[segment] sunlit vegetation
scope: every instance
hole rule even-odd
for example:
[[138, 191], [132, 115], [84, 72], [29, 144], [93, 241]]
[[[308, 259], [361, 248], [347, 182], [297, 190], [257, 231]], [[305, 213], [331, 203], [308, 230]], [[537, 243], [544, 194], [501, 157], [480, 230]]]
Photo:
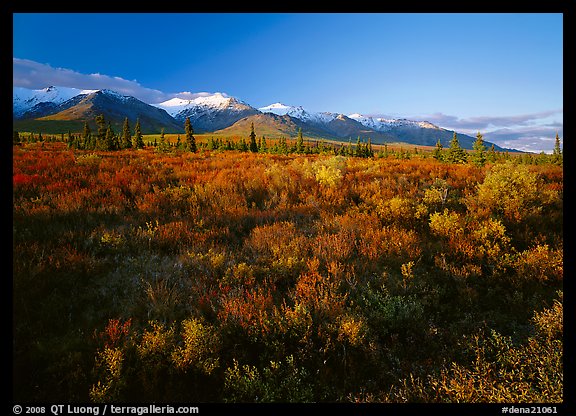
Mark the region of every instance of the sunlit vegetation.
[[563, 288], [563, 174], [560, 157], [526, 161], [523, 155], [491, 154], [466, 159], [456, 150], [446, 161], [447, 149], [414, 152], [364, 144], [338, 146], [261, 138], [245, 140], [246, 149], [221, 139], [195, 138], [194, 145], [189, 137], [156, 137], [157, 142], [123, 148], [121, 135], [115, 151], [83, 147], [79, 134], [63, 135], [52, 140], [13, 136], [13, 223], [14, 397], [15, 401], [211, 402], [561, 402], [563, 398], [562, 292]]

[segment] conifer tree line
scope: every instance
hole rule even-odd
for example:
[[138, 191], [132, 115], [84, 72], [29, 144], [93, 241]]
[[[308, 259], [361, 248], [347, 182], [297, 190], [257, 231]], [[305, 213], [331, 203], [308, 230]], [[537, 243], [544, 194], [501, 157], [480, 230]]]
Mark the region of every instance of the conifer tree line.
[[[389, 150], [385, 142], [376, 153], [373, 149], [370, 137], [364, 143], [359, 136], [354, 146], [350, 141], [346, 144], [327, 143], [321, 139], [306, 144], [300, 127], [296, 139], [289, 143], [285, 137], [281, 137], [270, 144], [264, 135], [257, 139], [254, 123], [251, 123], [248, 144], [243, 137], [237, 140], [210, 137], [204, 142], [196, 143], [192, 124], [187, 116], [184, 125], [184, 141], [178, 134], [176, 143], [170, 143], [165, 137], [163, 127], [160, 134], [160, 142], [156, 139], [147, 145], [155, 147], [157, 152], [167, 152], [177, 149], [194, 153], [202, 149], [227, 151], [234, 150], [245, 152], [281, 154], [330, 154], [342, 156], [370, 158], [375, 157], [382, 158], [393, 157], [397, 159], [409, 159], [413, 157], [431, 157], [439, 161], [455, 164], [470, 163], [480, 167], [488, 163], [511, 160], [524, 164], [543, 164], [550, 163], [563, 165], [563, 154], [558, 133], [556, 133], [554, 150], [550, 155], [543, 152], [539, 154], [524, 153], [520, 155], [511, 156], [508, 151], [502, 152], [496, 151], [493, 143], [487, 150], [481, 132], [477, 133], [472, 151], [467, 151], [461, 147], [455, 131], [447, 149], [444, 148], [439, 138], [432, 152], [421, 151], [417, 148]], [[25, 135], [13, 130], [13, 144], [62, 141], [67, 143], [69, 148], [107, 151], [129, 149], [143, 149], [145, 145], [139, 118], [136, 121], [133, 133], [128, 118], [124, 119], [122, 131], [117, 134], [113, 129], [110, 121], [106, 120], [104, 115], [97, 115], [94, 120], [97, 128], [93, 133], [88, 122], [84, 123], [82, 134], [61, 133], [60, 136], [29, 133]]]

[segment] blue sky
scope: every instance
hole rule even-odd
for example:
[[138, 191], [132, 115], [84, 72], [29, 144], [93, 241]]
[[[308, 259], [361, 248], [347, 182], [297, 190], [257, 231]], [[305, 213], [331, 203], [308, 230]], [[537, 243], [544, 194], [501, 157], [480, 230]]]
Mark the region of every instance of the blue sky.
[[40, 89], [51, 84], [83, 88], [123, 89], [150, 103], [185, 92], [222, 92], [239, 98], [258, 108], [278, 101], [290, 105], [300, 105], [309, 110], [421, 119], [461, 132], [473, 134], [480, 131], [498, 144], [535, 151], [552, 149], [555, 132], [563, 133], [563, 14], [510, 13], [506, 14], [375, 14], [346, 13], [228, 14], [170, 14], [160, 13], [124, 14], [25, 14], [13, 14], [14, 85]]

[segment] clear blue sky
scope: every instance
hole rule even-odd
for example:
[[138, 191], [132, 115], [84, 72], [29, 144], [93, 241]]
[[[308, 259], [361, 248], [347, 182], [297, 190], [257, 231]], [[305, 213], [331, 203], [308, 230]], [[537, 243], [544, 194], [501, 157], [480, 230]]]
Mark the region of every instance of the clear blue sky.
[[546, 123], [562, 124], [563, 90], [563, 14], [359, 14], [355, 13], [319, 14], [290, 13], [286, 14], [64, 14], [14, 14], [13, 57], [86, 74], [99, 74], [136, 82], [142, 86], [169, 94], [181, 92], [224, 92], [259, 107], [279, 101], [291, 105], [301, 105], [310, 110], [402, 117], [428, 116], [431, 121], [471, 122], [480, 117], [509, 117], [558, 111], [560, 116], [547, 116]]

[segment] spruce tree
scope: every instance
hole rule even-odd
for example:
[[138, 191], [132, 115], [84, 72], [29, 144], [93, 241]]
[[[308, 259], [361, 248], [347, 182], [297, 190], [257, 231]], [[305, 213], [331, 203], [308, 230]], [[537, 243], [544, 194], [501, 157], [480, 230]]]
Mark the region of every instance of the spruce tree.
[[106, 121], [104, 115], [100, 114], [95, 117], [95, 120], [97, 127], [96, 148], [100, 150], [107, 150], [106, 137], [107, 130]]
[[278, 145], [278, 152], [282, 154], [288, 154], [288, 147], [287, 142], [285, 137], [281, 137], [279, 140]]
[[372, 158], [373, 156], [374, 158], [374, 153], [372, 148], [371, 139], [372, 138], [368, 138], [368, 140], [366, 148], [366, 157]]
[[356, 146], [354, 151], [354, 155], [358, 157], [363, 157], [364, 153], [363, 148], [360, 137], [359, 135], [357, 138]]
[[92, 141], [92, 137], [91, 130], [87, 121], [84, 124], [83, 134], [82, 137], [85, 149], [91, 149]]
[[127, 149], [132, 147], [131, 132], [128, 117], [126, 117], [124, 121], [123, 126], [122, 138], [120, 147], [123, 149]]
[[164, 128], [162, 128], [161, 131], [159, 143], [157, 149], [158, 152], [168, 152], [170, 149], [169, 143], [167, 141], [165, 137]]
[[488, 151], [486, 158], [488, 162], [493, 163], [496, 161], [496, 155], [495, 146], [493, 143]]
[[443, 146], [441, 143], [440, 139], [438, 139], [433, 152], [433, 158], [440, 161], [443, 160]]
[[245, 152], [249, 150], [249, 147], [246, 142], [244, 138], [242, 137], [238, 142], [236, 146], [236, 149], [240, 151]]
[[256, 136], [254, 130], [254, 124], [252, 121], [251, 125], [250, 140], [249, 150], [254, 153], [258, 152], [258, 146], [256, 140]]
[[298, 133], [296, 145], [296, 153], [302, 153], [304, 150], [304, 145], [303, 141], [302, 128], [300, 127], [298, 131]]
[[473, 164], [477, 166], [484, 166], [486, 162], [486, 148], [484, 144], [483, 137], [479, 131], [476, 136], [476, 140], [473, 145], [473, 149], [474, 151], [471, 158]]
[[465, 163], [467, 160], [467, 154], [464, 149], [460, 146], [459, 141], [457, 137], [457, 133], [455, 131], [451, 140], [449, 150], [448, 148], [447, 161], [454, 163]]
[[552, 162], [559, 165], [563, 163], [563, 159], [562, 150], [560, 146], [560, 139], [558, 134], [557, 132], [555, 139], [555, 146], [552, 155]]
[[188, 151], [195, 153], [197, 150], [196, 142], [195, 140], [193, 127], [192, 126], [189, 117], [186, 117], [185, 122], [185, 133], [186, 147]]
[[112, 123], [108, 122], [108, 126], [106, 130], [104, 144], [105, 142], [105, 150], [115, 150], [118, 148], [117, 143], [116, 137], [112, 129], [111, 124]]
[[136, 122], [135, 129], [135, 135], [133, 136], [132, 143], [132, 147], [136, 149], [140, 149], [144, 148], [143, 136], [141, 130], [140, 122], [138, 117]]

